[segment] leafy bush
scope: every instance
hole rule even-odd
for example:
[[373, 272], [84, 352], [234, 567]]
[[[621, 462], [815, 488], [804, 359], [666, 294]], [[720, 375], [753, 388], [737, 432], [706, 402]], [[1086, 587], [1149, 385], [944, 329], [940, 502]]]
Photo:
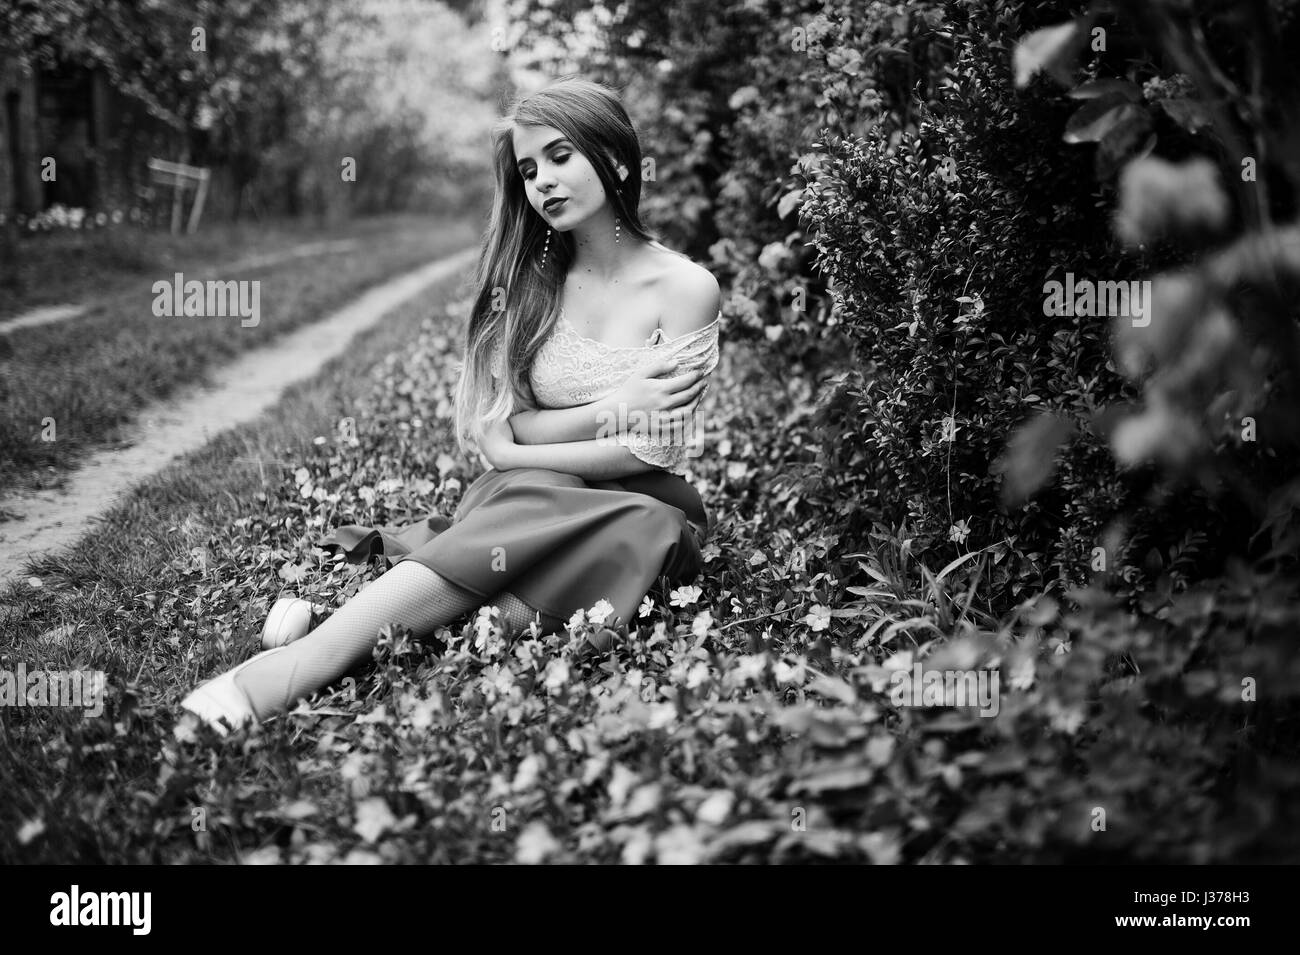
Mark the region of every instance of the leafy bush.
[[[1064, 123], [1066, 109], [1045, 95], [1016, 96], [1010, 80], [1010, 48], [1020, 26], [1012, 5], [950, 4], [944, 23], [955, 43], [953, 66], [934, 103], [916, 103], [917, 130], [828, 139], [825, 158], [802, 206], [838, 298], [839, 320], [852, 338], [859, 366], [842, 378], [826, 409], [828, 474], [836, 492], [863, 504], [850, 520], [858, 540], [874, 520], [906, 524], [918, 552], [958, 553], [992, 544], [1000, 558], [993, 587], [1003, 598], [1081, 578], [1128, 491], [1093, 428], [1096, 413], [1123, 393], [1122, 381], [1109, 364], [1104, 318], [1044, 316], [1044, 282], [1066, 272], [1106, 279], [1128, 279], [1136, 268], [1123, 260], [1094, 207], [1098, 200], [1085, 157], [1061, 147], [1057, 156], [1044, 149]], [[1024, 420], [1049, 410], [1083, 433], [1060, 462], [1060, 475], [1050, 491], [1015, 514], [999, 506], [1001, 480], [996, 466], [1009, 436]]]

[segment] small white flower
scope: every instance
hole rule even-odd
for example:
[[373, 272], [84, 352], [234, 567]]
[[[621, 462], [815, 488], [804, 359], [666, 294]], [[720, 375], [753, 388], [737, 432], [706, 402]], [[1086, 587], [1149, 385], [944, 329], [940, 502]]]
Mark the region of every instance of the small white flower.
[[708, 682], [710, 678], [710, 672], [708, 664], [703, 661], [697, 661], [686, 674], [686, 684], [689, 689], [696, 689], [700, 686]]
[[803, 660], [799, 659], [793, 666], [782, 660], [777, 661], [774, 668], [774, 675], [778, 684], [791, 684], [800, 686], [805, 682], [807, 675]]
[[677, 720], [677, 703], [667, 701], [653, 704], [649, 709], [649, 713], [647, 721], [647, 728], [653, 730], [661, 729], [671, 725]]
[[1011, 670], [1009, 681], [1009, 685], [1012, 689], [1021, 691], [1030, 689], [1035, 681], [1036, 673], [1035, 660], [1030, 656], [1025, 656]]
[[803, 622], [809, 626], [813, 631], [822, 631], [828, 629], [831, 619], [831, 613], [830, 609], [818, 604], [813, 606], [805, 617]]
[[577, 609], [572, 615], [567, 624], [568, 630], [572, 632], [583, 626], [586, 621], [586, 612], [581, 609]]
[[670, 591], [670, 601], [671, 605], [684, 608], [696, 603], [702, 595], [702, 588], [687, 585]]
[[544, 683], [545, 687], [549, 690], [555, 690], [568, 683], [570, 674], [568, 664], [562, 658], [553, 658], [547, 668]]
[[492, 628], [491, 615], [497, 608], [485, 606], [479, 609], [474, 625], [476, 632], [475, 649], [480, 651], [484, 649], [490, 636]]
[[562, 848], [561, 844], [551, 835], [545, 823], [533, 821], [521, 832], [516, 844], [516, 861], [522, 864], [539, 864], [545, 861], [548, 857]]
[[595, 624], [603, 624], [614, 611], [613, 605], [604, 599], [600, 599], [593, 607], [589, 609], [586, 616], [588, 621]]
[[697, 614], [692, 623], [692, 632], [697, 637], [704, 637], [714, 622], [710, 611], [706, 609]]
[[650, 597], [648, 595], [643, 598], [638, 610], [638, 618], [648, 617], [653, 610], [653, 603]]
[[24, 822], [18, 831], [17, 836], [20, 845], [26, 845], [46, 831], [46, 827], [42, 817], [38, 816]]
[[702, 839], [690, 825], [679, 824], [659, 833], [655, 838], [656, 862], [661, 865], [694, 865], [700, 863], [704, 856], [705, 849]]
[[1071, 735], [1075, 734], [1084, 721], [1085, 715], [1083, 708], [1077, 704], [1064, 706], [1054, 699], [1049, 699], [1046, 706], [1046, 711], [1053, 729]]
[[540, 777], [544, 767], [542, 762], [536, 754], [528, 754], [519, 764], [511, 788], [517, 792], [526, 790], [535, 786]]
[[714, 792], [702, 802], [696, 811], [696, 819], [700, 822], [715, 826], [720, 826], [725, 822], [731, 811], [735, 800], [734, 794], [725, 790], [719, 790]]
[[765, 246], [761, 251], [758, 258], [759, 265], [766, 270], [776, 270], [791, 254], [789, 249], [782, 242], [773, 242]]
[[960, 544], [964, 543], [970, 532], [970, 529], [965, 518], [950, 526], [949, 536], [949, 540]]
[[479, 687], [490, 700], [494, 700], [499, 696], [507, 696], [514, 685], [514, 674], [508, 667], [489, 666], [484, 668], [479, 678]]
[[540, 641], [533, 639], [521, 640], [515, 645], [514, 654], [524, 668], [536, 667], [537, 657], [542, 650]]
[[768, 662], [766, 653], [740, 656], [735, 662], [735, 673], [742, 680], [753, 680], [757, 682], [761, 681]]

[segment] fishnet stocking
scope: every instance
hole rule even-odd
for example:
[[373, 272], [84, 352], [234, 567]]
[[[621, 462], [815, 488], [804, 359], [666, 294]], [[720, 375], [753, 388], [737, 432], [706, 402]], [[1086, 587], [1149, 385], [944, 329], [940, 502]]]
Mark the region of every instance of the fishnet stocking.
[[480, 603], [480, 598], [413, 560], [401, 561], [352, 598], [306, 636], [274, 654], [249, 664], [235, 678], [236, 685], [247, 695], [259, 720], [288, 709], [294, 702], [332, 683], [370, 656], [378, 641], [378, 632], [386, 623], [402, 623], [419, 639], [472, 610]]
[[[539, 616], [536, 610], [525, 603], [513, 594], [503, 593], [494, 598], [493, 603], [500, 611], [502, 621], [505, 625], [508, 633], [512, 636], [528, 631], [530, 623]], [[544, 618], [540, 623], [545, 634], [547, 622]]]
[[[333, 613], [312, 632], [278, 652], [246, 665], [235, 678], [236, 686], [246, 694], [259, 721], [287, 710], [298, 700], [332, 683], [369, 657], [378, 641], [379, 630], [387, 623], [402, 623], [419, 639], [475, 609], [482, 601], [475, 594], [454, 584], [417, 561], [401, 561]], [[491, 603], [499, 608], [502, 621], [511, 635], [526, 631], [538, 613], [513, 594], [501, 593]]]

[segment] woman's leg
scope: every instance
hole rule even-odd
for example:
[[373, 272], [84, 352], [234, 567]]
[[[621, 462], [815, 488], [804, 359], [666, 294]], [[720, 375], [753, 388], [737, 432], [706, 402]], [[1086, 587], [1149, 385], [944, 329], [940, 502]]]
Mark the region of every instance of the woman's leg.
[[[500, 612], [502, 621], [508, 633], [512, 636], [528, 630], [531, 623], [538, 618], [538, 612], [515, 595], [508, 593], [503, 593], [496, 596], [492, 602]], [[543, 633], [547, 632], [546, 628], [547, 624], [546, 619], [541, 619], [540, 624], [543, 628]]]
[[[512, 636], [527, 631], [534, 620], [538, 620], [542, 634], [563, 631], [564, 622], [543, 615], [539, 617], [538, 612], [515, 594], [501, 593], [492, 602], [500, 610], [503, 623]], [[585, 652], [606, 652], [613, 646], [613, 640], [607, 631], [587, 636], [588, 647]]]
[[396, 564], [341, 607], [305, 637], [262, 659], [250, 662], [235, 676], [235, 682], [248, 698], [259, 721], [288, 709], [295, 701], [331, 684], [370, 656], [378, 641], [378, 632], [386, 623], [402, 623], [418, 637], [424, 637], [482, 604], [480, 597], [454, 584], [413, 559]]
[[[288, 709], [297, 700], [331, 684], [371, 655], [383, 624], [400, 621], [418, 637], [424, 637], [484, 603], [479, 596], [452, 583], [415, 560], [400, 561], [321, 623], [312, 633], [264, 659], [249, 663], [235, 678], [236, 686], [246, 694], [259, 721]], [[510, 634], [526, 630], [538, 613], [513, 594], [501, 594], [489, 602], [501, 611], [502, 620]]]

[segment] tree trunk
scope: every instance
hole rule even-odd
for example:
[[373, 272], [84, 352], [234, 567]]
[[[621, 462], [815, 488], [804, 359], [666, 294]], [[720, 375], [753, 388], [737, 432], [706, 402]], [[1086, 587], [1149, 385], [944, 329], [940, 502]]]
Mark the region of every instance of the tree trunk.
[[11, 267], [16, 260], [17, 236], [14, 154], [18, 132], [14, 123], [17, 111], [13, 103], [15, 96], [11, 95], [21, 78], [16, 57], [10, 50], [0, 46], [0, 283], [13, 278]]
[[40, 163], [37, 115], [37, 74], [20, 55], [15, 93], [17, 93], [14, 127], [12, 133], [15, 145], [14, 205], [17, 212], [30, 217], [44, 209], [44, 188], [40, 178]]

